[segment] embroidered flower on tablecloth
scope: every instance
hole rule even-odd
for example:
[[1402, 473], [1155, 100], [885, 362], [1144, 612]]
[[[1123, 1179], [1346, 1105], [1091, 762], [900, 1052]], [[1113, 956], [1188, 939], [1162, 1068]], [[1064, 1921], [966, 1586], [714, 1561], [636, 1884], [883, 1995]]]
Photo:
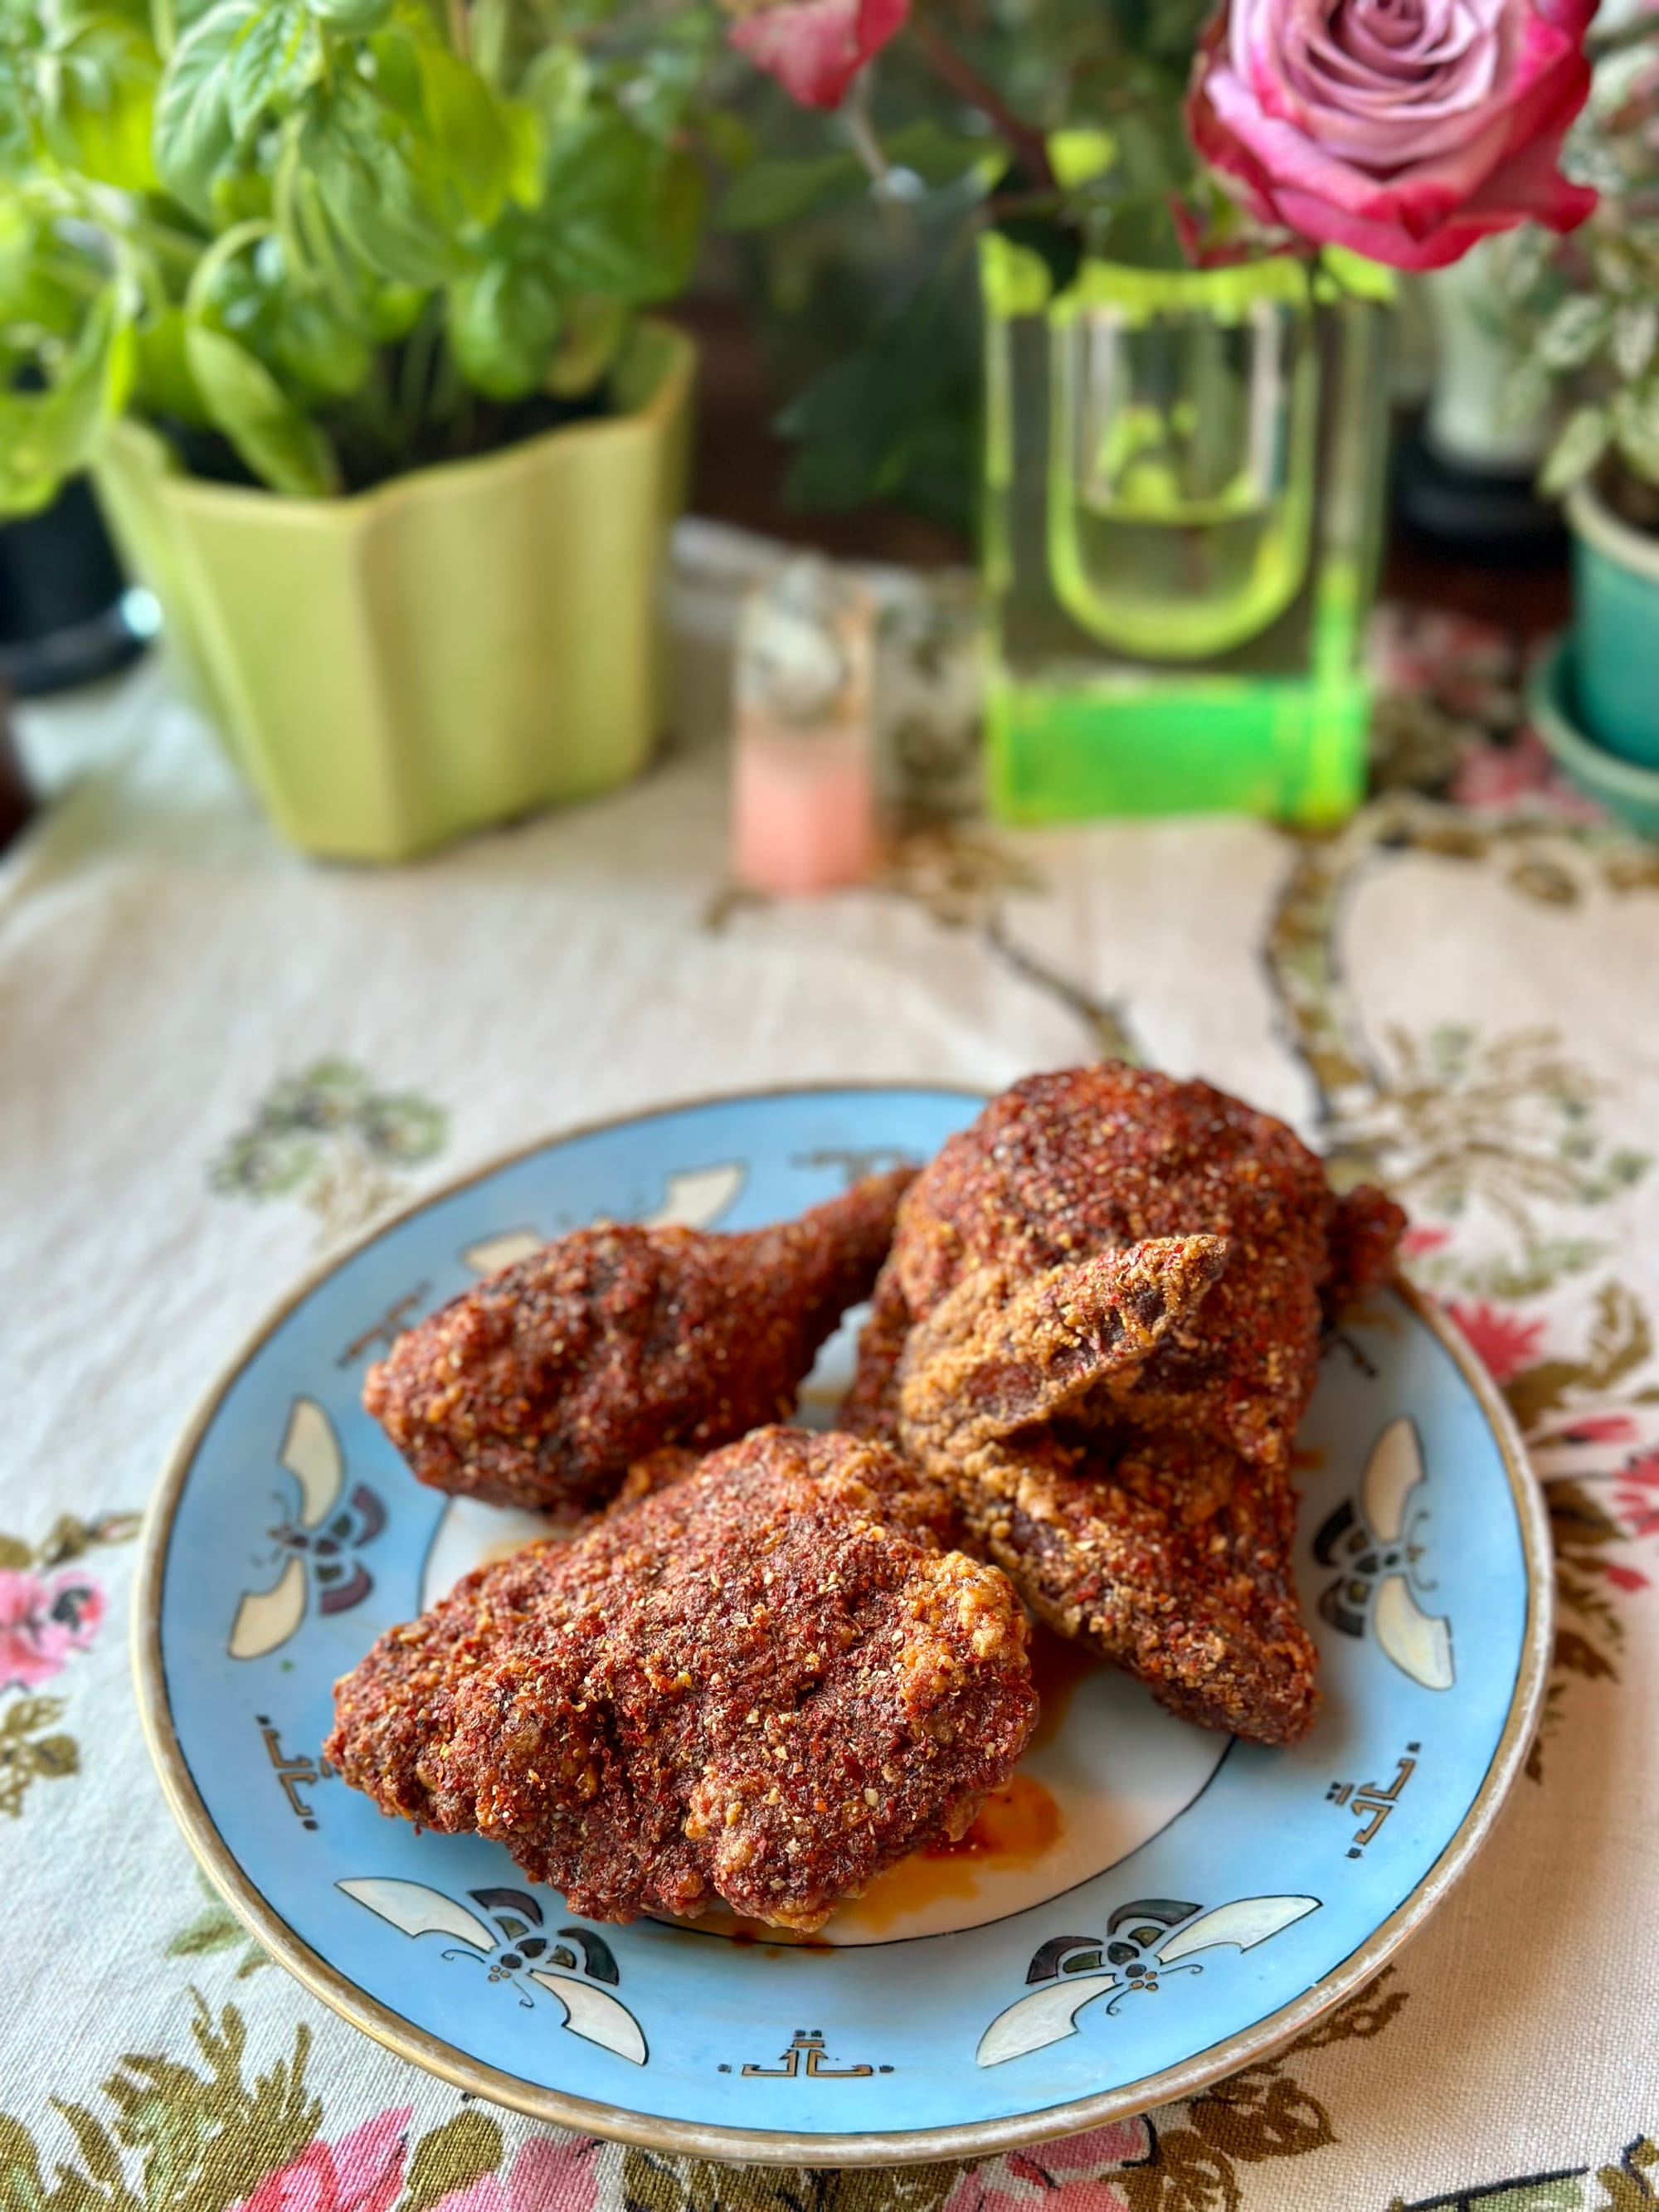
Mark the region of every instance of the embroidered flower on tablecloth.
[[230, 2212], [390, 2212], [401, 2190], [406, 2152], [406, 2132], [412, 2107], [387, 2108], [331, 2145], [316, 2136], [283, 2166], [270, 2173]]
[[1042, 2145], [1036, 2150], [1018, 2152], [965, 2169], [940, 2212], [1128, 2212], [1127, 2200], [1109, 2178], [1126, 2167], [1146, 2165], [1152, 2155], [1153, 2142], [1148, 2122], [1138, 2118]]
[[60, 1672], [71, 1652], [87, 1650], [93, 1642], [104, 1612], [104, 1599], [99, 1585], [86, 1575], [71, 1571], [47, 1579], [27, 1571], [0, 1569], [0, 1691], [13, 1686], [33, 1690]]
[[1468, 1303], [1449, 1300], [1447, 1309], [1496, 1382], [1501, 1387], [1510, 1381], [1534, 1359], [1546, 1325], [1542, 1320], [1528, 1322], [1490, 1302]]
[[532, 2137], [520, 2148], [504, 2183], [495, 2172], [485, 2172], [467, 2186], [445, 2196], [434, 2212], [592, 2212], [597, 2197], [597, 2142], [589, 2137]]

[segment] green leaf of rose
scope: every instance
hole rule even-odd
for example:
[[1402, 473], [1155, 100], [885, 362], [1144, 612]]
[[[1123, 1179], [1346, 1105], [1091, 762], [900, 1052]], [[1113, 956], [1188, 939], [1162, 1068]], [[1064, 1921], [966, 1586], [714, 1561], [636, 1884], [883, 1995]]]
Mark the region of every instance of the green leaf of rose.
[[295, 497], [324, 497], [338, 491], [338, 475], [329, 443], [319, 429], [302, 415], [255, 356], [224, 333], [193, 321], [186, 334], [186, 359], [210, 416], [247, 465], [270, 488]]
[[847, 151], [806, 161], [757, 160], [734, 179], [720, 200], [714, 219], [720, 229], [739, 233], [781, 228], [861, 198], [869, 188], [868, 173], [856, 156]]

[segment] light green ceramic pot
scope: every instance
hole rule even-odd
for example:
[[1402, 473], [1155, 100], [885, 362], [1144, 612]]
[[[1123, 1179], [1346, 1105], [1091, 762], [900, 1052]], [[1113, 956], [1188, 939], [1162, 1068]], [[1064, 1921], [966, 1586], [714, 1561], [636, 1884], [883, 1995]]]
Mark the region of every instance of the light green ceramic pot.
[[163, 439], [130, 419], [112, 426], [94, 472], [100, 500], [131, 571], [156, 593], [173, 656], [287, 839], [318, 856], [389, 861], [410, 858], [473, 830], [621, 783], [646, 764], [659, 731], [665, 694], [659, 577], [667, 531], [684, 498], [695, 358], [689, 340], [664, 325], [645, 323], [615, 373], [611, 415], [569, 425], [486, 457], [436, 465], [342, 500], [298, 500], [191, 478]]

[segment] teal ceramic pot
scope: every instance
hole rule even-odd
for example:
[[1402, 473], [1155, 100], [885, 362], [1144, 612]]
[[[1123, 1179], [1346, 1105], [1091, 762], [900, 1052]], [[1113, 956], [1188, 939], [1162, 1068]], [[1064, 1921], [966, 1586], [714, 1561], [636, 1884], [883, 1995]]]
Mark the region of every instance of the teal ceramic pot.
[[1659, 538], [1635, 530], [1615, 516], [1586, 482], [1573, 491], [1567, 506], [1573, 535], [1576, 619], [1573, 677], [1583, 729], [1600, 746], [1630, 761], [1659, 769]]
[[1577, 787], [1640, 833], [1659, 837], [1659, 770], [1620, 757], [1591, 740], [1585, 733], [1577, 705], [1577, 657], [1573, 639], [1558, 640], [1535, 666], [1528, 686], [1528, 718], [1560, 768]]

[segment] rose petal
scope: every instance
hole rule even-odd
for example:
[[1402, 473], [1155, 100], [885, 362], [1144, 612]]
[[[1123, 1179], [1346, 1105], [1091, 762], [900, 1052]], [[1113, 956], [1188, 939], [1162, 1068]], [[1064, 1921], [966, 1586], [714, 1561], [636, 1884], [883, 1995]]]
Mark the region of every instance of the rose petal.
[[908, 16], [909, 0], [786, 0], [786, 4], [764, 8], [740, 20], [728, 33], [728, 41], [761, 69], [774, 76], [799, 104], [823, 108], [837, 107], [859, 70], [896, 34]]

